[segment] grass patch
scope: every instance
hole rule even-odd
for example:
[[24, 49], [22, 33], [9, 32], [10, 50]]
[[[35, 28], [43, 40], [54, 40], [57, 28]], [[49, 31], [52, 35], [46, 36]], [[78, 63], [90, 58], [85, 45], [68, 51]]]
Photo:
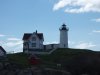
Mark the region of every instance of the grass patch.
[[[64, 63], [65, 61], [65, 63], [70, 61], [75, 57], [79, 56], [80, 55], [85, 55], [94, 54], [95, 52], [90, 50], [84, 49], [72, 49], [68, 48], [64, 49], [62, 48], [60, 48], [56, 50], [51, 54], [49, 55], [37, 55], [40, 59], [41, 60], [41, 64], [39, 65], [46, 67], [51, 67], [56, 68], [57, 66], [57, 64], [59, 64], [63, 62]], [[13, 54], [8, 54], [8, 58], [10, 62], [14, 62], [19, 64], [23, 66], [24, 67], [30, 67], [31, 66], [28, 61], [28, 55], [23, 53], [15, 53]]]
[[17, 63], [18, 64], [22, 65], [22, 67], [26, 67], [30, 66], [29, 62], [28, 61], [28, 55], [23, 53], [15, 53], [13, 54], [9, 54], [7, 55], [9, 60], [9, 62]]

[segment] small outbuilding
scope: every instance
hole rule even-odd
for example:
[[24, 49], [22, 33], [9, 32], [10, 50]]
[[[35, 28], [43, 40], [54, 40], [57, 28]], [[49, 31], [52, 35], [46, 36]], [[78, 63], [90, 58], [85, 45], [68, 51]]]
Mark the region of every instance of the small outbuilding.
[[4, 47], [0, 46], [0, 59], [2, 57], [6, 57], [6, 51], [2, 48]]

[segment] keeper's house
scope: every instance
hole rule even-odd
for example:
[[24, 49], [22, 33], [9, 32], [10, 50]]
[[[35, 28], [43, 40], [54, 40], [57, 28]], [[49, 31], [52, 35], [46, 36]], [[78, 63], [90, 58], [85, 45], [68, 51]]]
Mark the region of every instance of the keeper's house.
[[44, 40], [43, 33], [37, 33], [37, 30], [36, 32], [30, 33], [25, 33], [23, 37], [23, 52], [31, 51], [35, 51], [38, 50], [39, 51], [44, 49], [43, 42]]

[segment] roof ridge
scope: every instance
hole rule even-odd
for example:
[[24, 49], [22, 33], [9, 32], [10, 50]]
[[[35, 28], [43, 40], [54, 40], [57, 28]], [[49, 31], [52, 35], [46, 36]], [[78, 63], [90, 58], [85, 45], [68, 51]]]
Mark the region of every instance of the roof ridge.
[[[23, 40], [27, 40], [33, 33], [24, 33]], [[39, 39], [43, 39], [43, 33], [36, 33], [36, 35], [37, 35]]]

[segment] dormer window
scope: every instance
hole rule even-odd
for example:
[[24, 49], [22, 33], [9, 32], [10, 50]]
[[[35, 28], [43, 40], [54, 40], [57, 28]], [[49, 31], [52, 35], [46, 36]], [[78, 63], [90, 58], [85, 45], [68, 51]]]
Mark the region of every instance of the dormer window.
[[32, 37], [32, 41], [36, 41], [36, 37]]

